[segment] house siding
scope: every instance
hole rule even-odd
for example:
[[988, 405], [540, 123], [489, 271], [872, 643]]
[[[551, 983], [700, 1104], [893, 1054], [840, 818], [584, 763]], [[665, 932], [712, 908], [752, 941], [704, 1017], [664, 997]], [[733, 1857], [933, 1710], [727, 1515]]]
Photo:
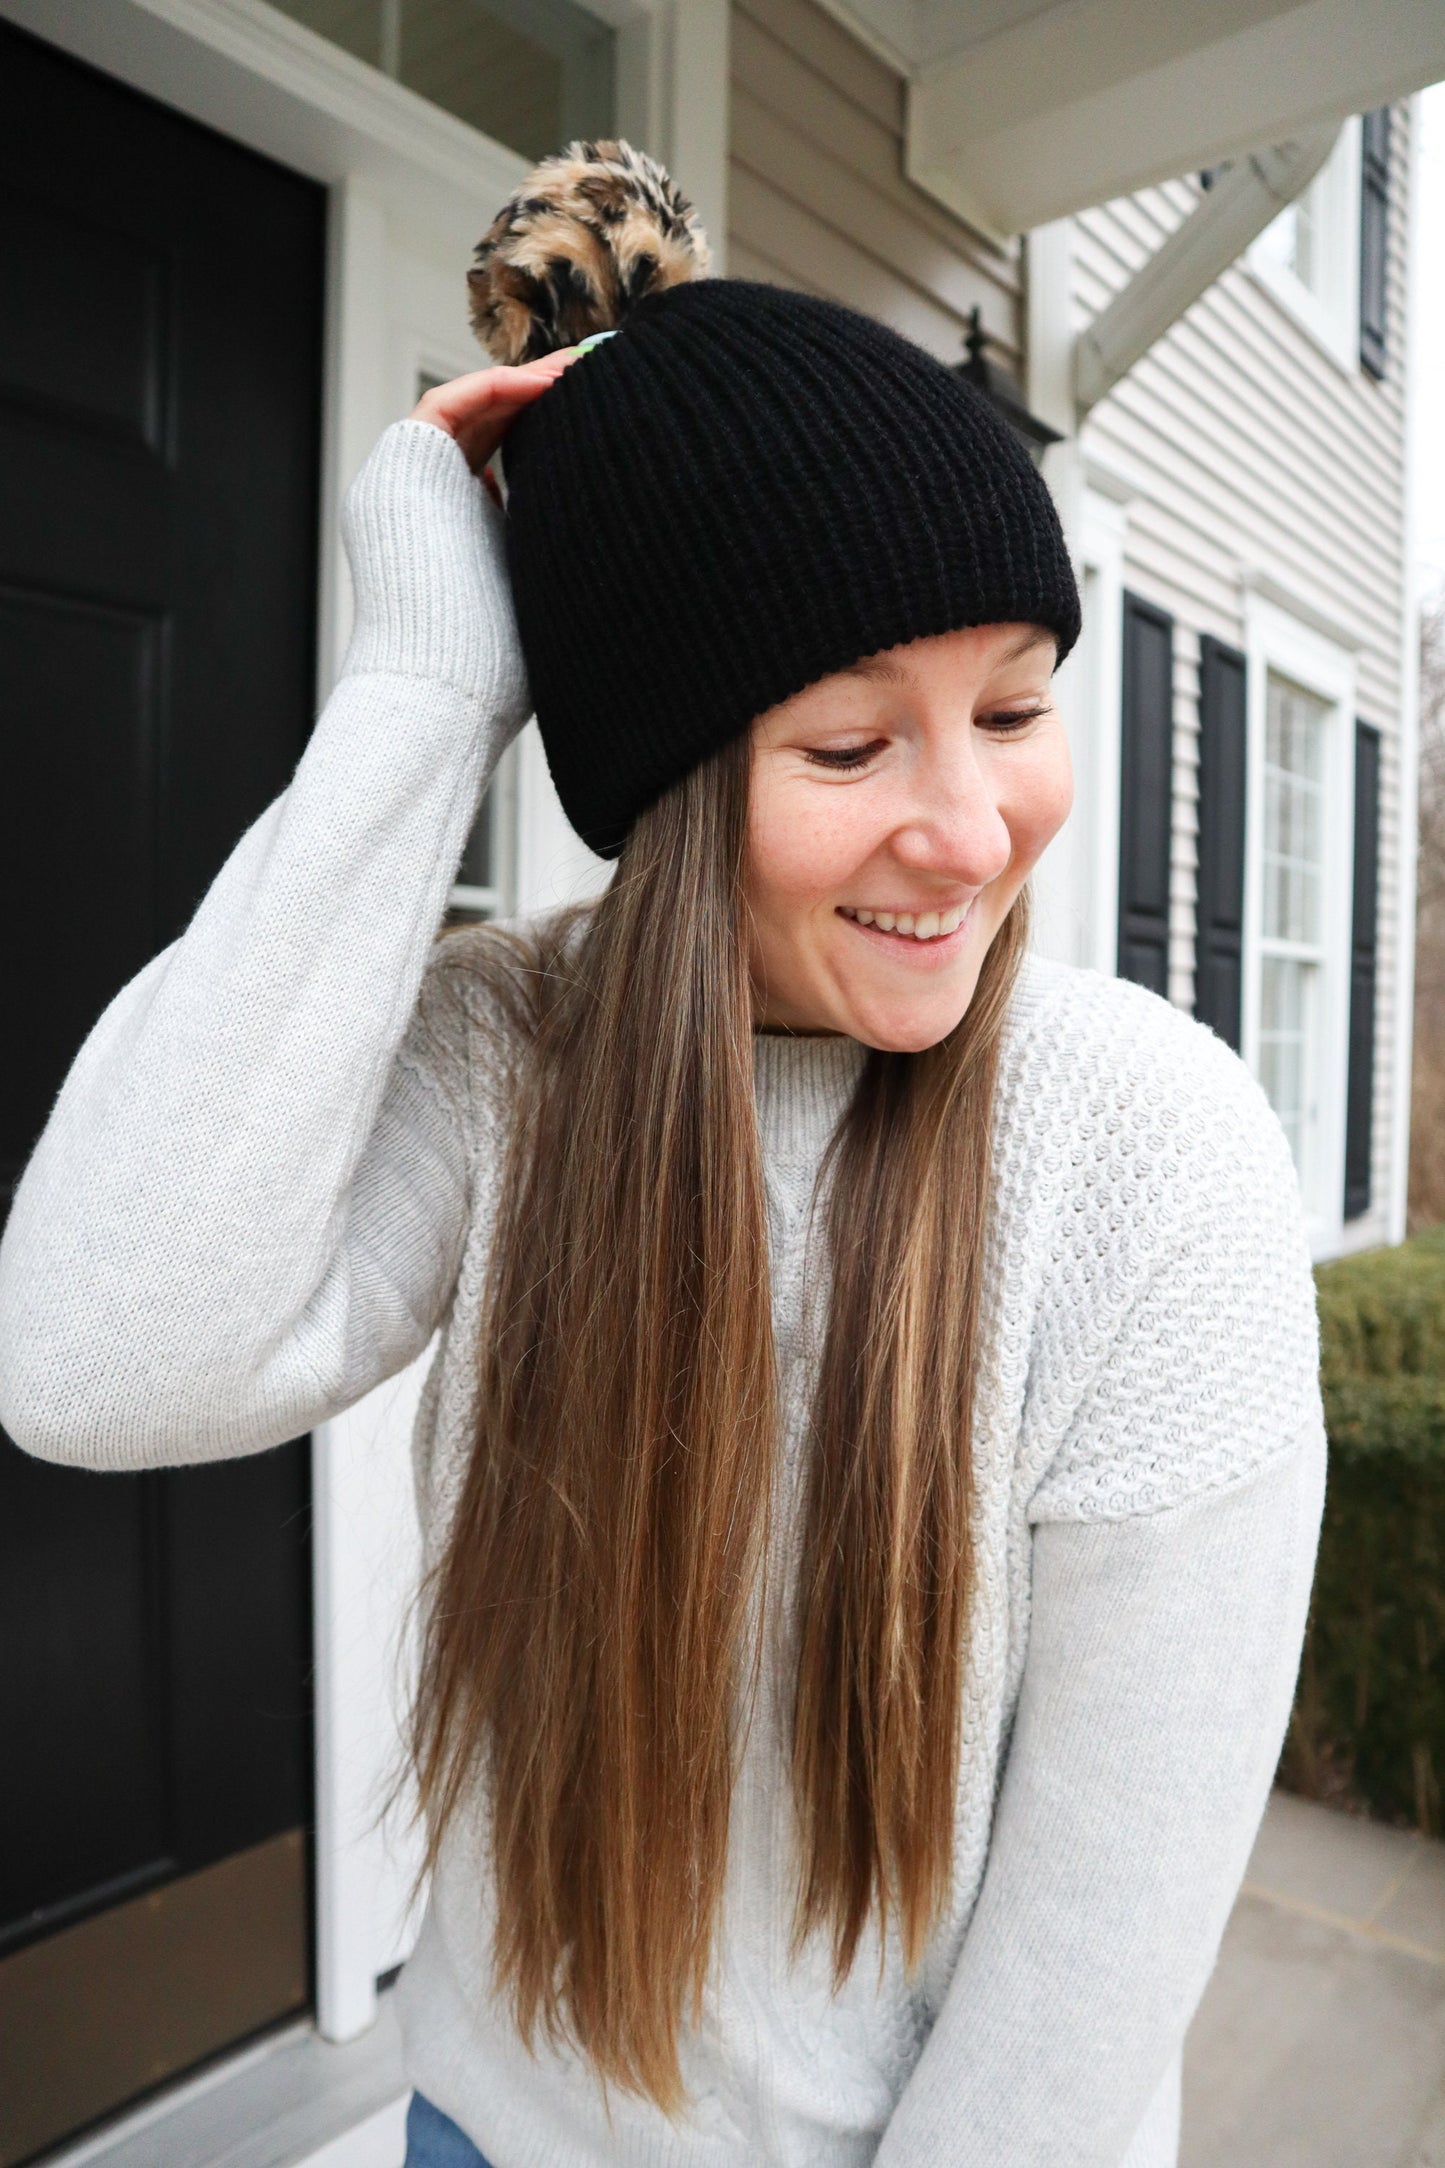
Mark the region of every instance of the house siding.
[[[1083, 459], [1130, 486], [1124, 585], [1175, 617], [1175, 723], [1171, 890], [1170, 995], [1184, 1007], [1193, 1003], [1198, 846], [1199, 642], [1205, 632], [1242, 647], [1247, 576], [1266, 574], [1351, 632], [1357, 652], [1357, 713], [1382, 731], [1379, 924], [1371, 1211], [1346, 1229], [1347, 1241], [1385, 1239], [1389, 1215], [1400, 897], [1400, 738], [1404, 633], [1408, 591], [1405, 521], [1406, 260], [1410, 211], [1410, 106], [1401, 104], [1393, 115], [1388, 270], [1388, 361], [1384, 381], [1336, 363], [1242, 262], [1215, 283], [1090, 414], [1080, 434]], [[1198, 202], [1198, 184], [1183, 180], [1081, 214], [1075, 221], [1071, 306], [1075, 331], [1089, 322]]]
[[903, 174], [904, 81], [811, 0], [739, 0], [732, 10], [728, 268], [732, 275], [791, 286], [835, 299], [880, 318], [947, 362], [960, 360], [969, 312], [977, 304], [999, 359], [1017, 369], [1021, 334], [1021, 249], [996, 249], [912, 185]]
[[[1174, 776], [1170, 860], [1169, 995], [1185, 1008], [1193, 1005], [1197, 897], [1200, 637], [1243, 647], [1249, 576], [1266, 578], [1348, 632], [1357, 657], [1357, 715], [1382, 730], [1378, 968], [1371, 1211], [1346, 1227], [1347, 1242], [1385, 1238], [1390, 1215], [1399, 925], [1400, 728], [1406, 591], [1404, 366], [1411, 108], [1393, 112], [1388, 270], [1388, 365], [1383, 382], [1334, 360], [1243, 262], [1219, 279], [1089, 415], [1078, 440], [1085, 471], [1101, 470], [1129, 492], [1123, 587], [1174, 618]], [[912, 185], [903, 174], [904, 79], [813, 0], [734, 0], [730, 19], [729, 272], [838, 298], [895, 326], [947, 362], [959, 359], [970, 310], [977, 304], [1000, 359], [1023, 377], [1025, 247], [996, 248]], [[1071, 327], [1082, 329], [1197, 204], [1199, 184], [1184, 179], [1096, 208], [1073, 221]]]

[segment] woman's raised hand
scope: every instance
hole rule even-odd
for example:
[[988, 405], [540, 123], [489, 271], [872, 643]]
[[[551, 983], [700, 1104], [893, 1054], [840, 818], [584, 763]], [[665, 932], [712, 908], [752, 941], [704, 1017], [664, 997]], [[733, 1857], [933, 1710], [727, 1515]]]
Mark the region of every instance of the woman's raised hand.
[[456, 440], [474, 472], [481, 476], [515, 416], [544, 392], [578, 356], [579, 348], [564, 348], [519, 366], [498, 366], [472, 372], [427, 391], [410, 417], [437, 426]]

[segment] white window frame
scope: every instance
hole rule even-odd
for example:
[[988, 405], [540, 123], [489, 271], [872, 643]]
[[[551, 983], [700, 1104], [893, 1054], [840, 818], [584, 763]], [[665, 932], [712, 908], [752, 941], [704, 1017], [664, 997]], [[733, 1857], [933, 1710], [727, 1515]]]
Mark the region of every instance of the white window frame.
[[1244, 905], [1242, 1055], [1256, 1077], [1260, 1069], [1264, 823], [1268, 679], [1272, 673], [1289, 680], [1325, 704], [1323, 776], [1323, 863], [1341, 873], [1325, 880], [1322, 907], [1319, 1012], [1316, 1029], [1316, 1074], [1307, 1078], [1308, 1136], [1302, 1152], [1301, 1188], [1312, 1253], [1317, 1259], [1337, 1254], [1342, 1244], [1352, 893], [1356, 660], [1354, 652], [1256, 591], [1245, 600], [1247, 688], [1246, 860]]
[[1338, 367], [1352, 375], [1359, 370], [1359, 313], [1362, 126], [1357, 115], [1345, 121], [1326, 163], [1301, 195], [1300, 203], [1307, 204], [1314, 224], [1322, 270], [1318, 286], [1307, 285], [1278, 256], [1278, 237], [1282, 222], [1292, 217], [1294, 206], [1279, 215], [1252, 244], [1245, 258], [1250, 271]]

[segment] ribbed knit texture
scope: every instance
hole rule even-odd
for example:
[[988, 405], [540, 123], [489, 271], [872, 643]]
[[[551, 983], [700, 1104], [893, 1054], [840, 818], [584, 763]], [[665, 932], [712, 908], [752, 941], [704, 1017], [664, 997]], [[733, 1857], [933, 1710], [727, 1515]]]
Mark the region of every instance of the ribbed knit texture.
[[[906, 1980], [895, 1940], [870, 1931], [840, 1994], [817, 1944], [788, 1960], [795, 1863], [786, 1746], [792, 1655], [775, 1609], [755, 1718], [735, 1793], [725, 1911], [704, 2023], [683, 2045], [694, 2109], [681, 2125], [626, 2097], [606, 2117], [588, 2067], [566, 2051], [527, 2056], [490, 1991], [486, 1816], [476, 1801], [446, 1843], [420, 1943], [399, 1987], [410, 2077], [501, 2168], [1146, 2168], [1172, 2168], [1177, 2148], [1179, 2049], [1241, 1877], [1288, 1715], [1320, 1512], [1324, 1451], [1312, 1282], [1289, 1149], [1256, 1084], [1220, 1041], [1141, 989], [1031, 960], [1012, 1003], [1000, 1074], [975, 1420], [977, 1591], [970, 1622], [951, 1897], [918, 1979]], [[521, 678], [496, 521], [449, 439], [407, 424], [388, 433], [353, 492], [347, 519], [363, 616], [350, 661], [288, 791], [238, 845], [184, 936], [114, 1001], [81, 1051], [24, 1179], [0, 1251], [0, 1420], [24, 1448], [80, 1467], [133, 1468], [260, 1450], [337, 1413], [441, 1336], [416, 1429], [417, 1492], [429, 1555], [442, 1538], [472, 1437], [477, 1338], [505, 1120], [493, 1018], [479, 998], [468, 933], [432, 952], [432, 938], [479, 790], [520, 718]], [[783, 1413], [775, 1558], [784, 1578], [796, 1555], [802, 1424], [817, 1360], [811, 1210], [820, 1158], [864, 1058], [852, 1041], [762, 1035], [755, 1047]]]
[[978, 392], [908, 339], [851, 310], [795, 292], [737, 280], [703, 280], [642, 298], [615, 337], [585, 356], [514, 426], [503, 455], [509, 484], [508, 548], [521, 635], [552, 776], [572, 825], [600, 853], [614, 856], [636, 813], [765, 710], [831, 671], [911, 639], [984, 623], [1033, 622], [1052, 630], [1066, 654], [1080, 629], [1076, 585], [1051, 495], [1014, 434]]
[[531, 713], [532, 701], [514, 625], [510, 585], [501, 560], [502, 515], [444, 433], [426, 422], [406, 420], [384, 434], [343, 507], [342, 529], [353, 580], [354, 620], [344, 668], [346, 677], [393, 673], [453, 686], [479, 702], [493, 725], [514, 733]]

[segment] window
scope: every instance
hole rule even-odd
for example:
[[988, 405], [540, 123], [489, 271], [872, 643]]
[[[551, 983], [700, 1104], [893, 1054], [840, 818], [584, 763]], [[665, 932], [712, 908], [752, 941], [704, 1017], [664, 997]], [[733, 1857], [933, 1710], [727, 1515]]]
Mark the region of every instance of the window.
[[1351, 979], [1355, 665], [1353, 652], [1256, 590], [1246, 600], [1247, 747], [1241, 1049], [1281, 1122], [1294, 1157], [1316, 1256], [1334, 1254], [1342, 1238]]
[[1354, 372], [1360, 357], [1361, 125], [1357, 117], [1346, 122], [1325, 165], [1299, 197], [1267, 226], [1248, 252], [1249, 268], [1340, 366]]
[[1321, 1050], [1318, 1044], [1321, 979], [1325, 963], [1323, 902], [1324, 738], [1328, 704], [1271, 671], [1267, 677], [1262, 851], [1263, 881], [1260, 933], [1260, 1023], [1258, 1049], [1258, 1076], [1287, 1134], [1302, 1179], [1312, 1150]]
[[614, 127], [615, 32], [575, 0], [271, 0], [286, 15], [529, 159], [545, 157], [574, 137], [606, 136]]

